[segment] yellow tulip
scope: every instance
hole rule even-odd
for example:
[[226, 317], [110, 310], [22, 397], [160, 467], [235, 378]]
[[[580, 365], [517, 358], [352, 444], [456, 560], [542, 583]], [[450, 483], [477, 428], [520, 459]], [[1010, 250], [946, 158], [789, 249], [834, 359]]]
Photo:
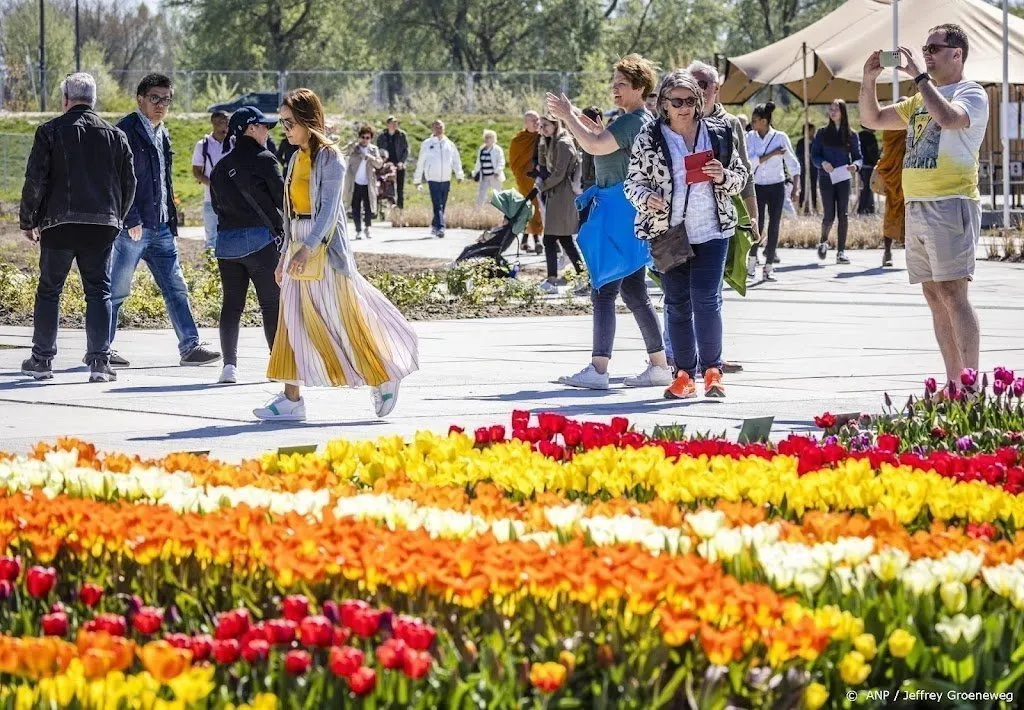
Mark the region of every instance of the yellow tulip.
[[828, 690], [820, 683], [814, 682], [807, 687], [804, 694], [803, 703], [805, 710], [817, 710], [823, 706], [827, 702], [829, 695]]
[[839, 665], [840, 676], [845, 683], [850, 686], [858, 685], [862, 683], [867, 679], [871, 672], [871, 666], [866, 663], [865, 658], [859, 651], [851, 651], [844, 656]]
[[875, 637], [869, 633], [862, 633], [854, 638], [853, 644], [855, 649], [863, 656], [866, 661], [870, 661], [874, 659], [877, 653], [877, 647]]
[[917, 639], [914, 635], [903, 629], [896, 629], [890, 635], [888, 639], [888, 647], [891, 654], [897, 658], [904, 658], [910, 654], [914, 647]]

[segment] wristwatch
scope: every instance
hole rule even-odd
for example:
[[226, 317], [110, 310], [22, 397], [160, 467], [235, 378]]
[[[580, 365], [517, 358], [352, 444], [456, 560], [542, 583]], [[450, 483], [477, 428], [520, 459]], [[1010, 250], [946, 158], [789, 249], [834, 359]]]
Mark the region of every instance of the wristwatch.
[[930, 79], [930, 75], [926, 72], [923, 72], [915, 77], [913, 81], [915, 85], [919, 84], [921, 81]]

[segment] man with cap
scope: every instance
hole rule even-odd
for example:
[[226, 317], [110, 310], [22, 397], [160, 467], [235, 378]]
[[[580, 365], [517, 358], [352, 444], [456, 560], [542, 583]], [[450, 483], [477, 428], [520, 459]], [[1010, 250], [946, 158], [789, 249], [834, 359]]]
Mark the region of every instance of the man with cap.
[[[137, 185], [134, 201], [124, 222], [125, 229], [115, 239], [111, 263], [111, 305], [110, 342], [112, 346], [115, 339], [121, 305], [129, 296], [134, 276], [140, 261], [146, 262], [164, 299], [170, 321], [177, 337], [181, 365], [204, 365], [220, 360], [220, 353], [209, 349], [201, 342], [191, 308], [175, 241], [178, 223], [172, 178], [172, 154], [170, 137], [164, 123], [173, 99], [172, 80], [163, 74], [147, 74], [137, 87], [137, 109], [116, 124], [125, 134], [132, 152]], [[130, 362], [112, 348], [109, 361], [112, 366], [126, 367]]]
[[192, 172], [197, 181], [204, 185], [204, 194], [203, 213], [205, 233], [205, 245], [207, 249], [214, 249], [217, 230], [217, 222], [211, 203], [209, 179], [213, 169], [224, 153], [230, 115], [226, 110], [216, 110], [211, 115], [212, 131], [198, 141], [194, 149], [192, 159]]
[[224, 366], [218, 382], [237, 383], [237, 350], [240, 325], [250, 281], [254, 286], [260, 306], [268, 348], [272, 347], [276, 331], [281, 292], [274, 276], [279, 259], [278, 245], [283, 235], [282, 207], [284, 196], [284, 183], [276, 156], [267, 147], [269, 132], [276, 124], [255, 107], [242, 107], [231, 116], [224, 157], [213, 170], [210, 181], [212, 202], [218, 221], [218, 231], [215, 253], [221, 278], [223, 298], [219, 321], [221, 345], [224, 355]]
[[385, 162], [395, 165], [397, 171], [396, 176], [396, 206], [400, 209], [404, 208], [404, 186], [406, 174], [406, 164], [409, 154], [408, 138], [406, 132], [400, 129], [396, 116], [388, 116], [387, 121], [387, 129], [378, 136], [376, 143], [379, 149], [386, 152]]

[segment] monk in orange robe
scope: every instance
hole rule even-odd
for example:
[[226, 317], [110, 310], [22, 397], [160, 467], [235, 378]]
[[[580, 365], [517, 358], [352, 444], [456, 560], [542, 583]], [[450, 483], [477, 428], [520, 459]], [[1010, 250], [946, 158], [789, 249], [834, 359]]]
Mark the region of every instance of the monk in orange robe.
[[905, 241], [905, 207], [902, 183], [902, 174], [907, 132], [903, 130], [885, 130], [882, 136], [882, 149], [880, 158], [875, 170], [885, 185], [885, 210], [883, 222], [883, 233], [885, 249], [883, 257], [883, 266], [892, 266], [891, 246], [894, 240]]
[[[528, 110], [524, 115], [524, 129], [513, 137], [508, 152], [508, 166], [514, 175], [517, 190], [525, 196], [535, 187], [535, 177], [526, 174], [535, 171], [536, 167], [535, 159], [539, 137], [540, 118], [538, 113]], [[538, 199], [533, 198], [534, 214], [528, 224], [523, 238], [522, 249], [528, 251], [528, 236], [532, 235], [534, 239], [534, 251], [539, 254], [542, 250], [541, 239], [543, 232], [543, 220]]]

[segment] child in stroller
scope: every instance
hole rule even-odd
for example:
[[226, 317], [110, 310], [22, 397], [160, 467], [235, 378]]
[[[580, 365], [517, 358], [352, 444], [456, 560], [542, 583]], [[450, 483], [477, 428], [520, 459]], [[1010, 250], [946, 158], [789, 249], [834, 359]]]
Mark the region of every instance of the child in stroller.
[[533, 214], [533, 201], [538, 191], [535, 187], [524, 197], [514, 189], [493, 192], [491, 204], [505, 216], [500, 225], [484, 233], [477, 242], [466, 247], [456, 260], [456, 263], [471, 259], [493, 259], [497, 264], [492, 270], [493, 274], [511, 277], [515, 277], [519, 269], [518, 261], [512, 266], [502, 255], [524, 231]]
[[387, 217], [389, 210], [397, 204], [396, 192], [397, 178], [397, 168], [393, 163], [385, 162], [380, 168], [376, 169], [375, 174], [377, 182], [377, 221], [384, 221]]

